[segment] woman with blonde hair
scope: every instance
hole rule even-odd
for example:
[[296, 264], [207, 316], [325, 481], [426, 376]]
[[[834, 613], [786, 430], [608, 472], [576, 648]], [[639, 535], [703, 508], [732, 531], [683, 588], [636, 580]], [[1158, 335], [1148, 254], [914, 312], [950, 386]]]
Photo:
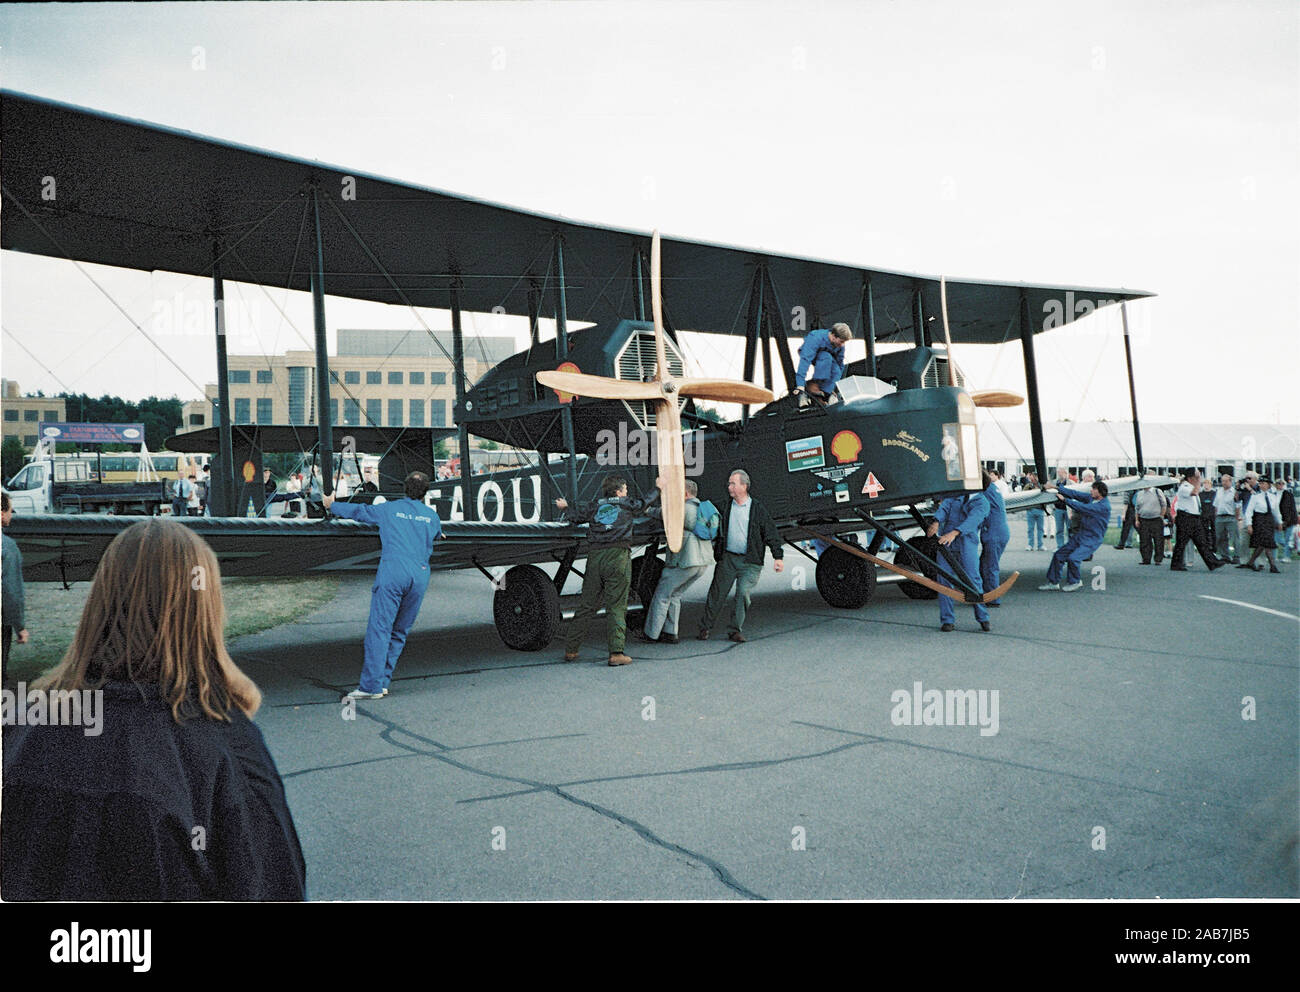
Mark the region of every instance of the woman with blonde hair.
[[[297, 900], [305, 897], [305, 865], [279, 773], [252, 718], [262, 701], [258, 688], [232, 661], [223, 642], [224, 610], [218, 564], [209, 546], [185, 525], [158, 516], [133, 525], [113, 539], [99, 565], [73, 642], [61, 663], [14, 703], [21, 708], [39, 696], [46, 719], [5, 727], [1, 891], [5, 900]], [[57, 712], [77, 720], [51, 720]]]

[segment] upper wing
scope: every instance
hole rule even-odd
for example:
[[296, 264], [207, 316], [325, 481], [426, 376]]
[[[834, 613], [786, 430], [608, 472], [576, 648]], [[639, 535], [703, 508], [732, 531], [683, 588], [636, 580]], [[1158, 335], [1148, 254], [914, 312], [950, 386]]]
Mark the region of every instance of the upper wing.
[[[546, 287], [558, 235], [573, 278], [565, 282], [568, 316], [575, 321], [623, 317], [614, 301], [632, 299], [638, 261], [649, 249], [650, 233], [582, 223], [291, 157], [8, 91], [0, 92], [0, 143], [4, 148], [4, 217], [0, 248], [123, 267], [210, 276], [213, 269], [213, 232], [222, 232], [225, 278], [307, 291], [310, 266], [294, 265], [299, 234], [315, 189], [320, 206], [328, 294], [395, 304], [445, 308], [454, 283], [466, 310], [527, 315], [531, 280]], [[940, 313], [939, 278], [684, 239], [664, 238], [664, 300], [674, 327], [731, 334], [738, 302], [748, 298], [757, 261], [765, 264], [779, 299], [815, 304], [824, 327], [841, 320], [859, 327], [865, 280], [869, 277], [877, 313], [894, 315], [877, 336], [912, 338], [912, 295], [920, 289], [924, 313]], [[948, 280], [948, 310], [954, 342], [1002, 342], [1024, 292], [1038, 332], [1065, 323], [1094, 308], [1151, 294], [1130, 290]]]

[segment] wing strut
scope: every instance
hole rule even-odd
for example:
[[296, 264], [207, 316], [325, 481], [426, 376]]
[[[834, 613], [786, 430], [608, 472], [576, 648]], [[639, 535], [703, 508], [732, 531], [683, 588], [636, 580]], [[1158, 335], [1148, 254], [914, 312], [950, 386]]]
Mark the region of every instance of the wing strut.
[[[562, 364], [567, 361], [568, 353], [567, 322], [567, 309], [564, 264], [563, 237], [557, 233], [554, 242], [554, 253], [557, 285], [556, 330], [556, 361]], [[567, 469], [568, 499], [576, 501], [579, 497], [577, 489], [576, 454], [572, 410], [572, 401], [562, 405], [561, 416], [562, 433], [567, 455]]]
[[[455, 384], [457, 409], [462, 409], [465, 401], [464, 347], [458, 278], [453, 278], [450, 294], [450, 303], [452, 322], [454, 366], [456, 370]], [[469, 436], [467, 424], [463, 422], [458, 425], [458, 439], [463, 518], [468, 522], [476, 519], [477, 507], [472, 488], [472, 457], [469, 446]]]
[[1027, 293], [1022, 289], [1020, 296], [1020, 331], [1025, 370], [1031, 439], [1037, 475], [1041, 485], [1045, 484], [1049, 478], [1046, 461], [1033, 335], [1033, 329], [1031, 325], [1029, 302]]
[[221, 264], [220, 243], [213, 240], [213, 286], [218, 389], [216, 418], [219, 434], [219, 455], [214, 490], [211, 496], [216, 496], [212, 510], [214, 516], [228, 516], [232, 514], [235, 502], [233, 455], [233, 430], [230, 403], [224, 292]]
[[317, 398], [318, 432], [321, 461], [322, 494], [334, 495], [335, 489], [333, 475], [333, 440], [331, 414], [329, 400], [329, 374], [323, 281], [324, 277], [323, 243], [317, 186], [313, 183], [311, 191], [312, 209], [315, 237], [315, 263], [311, 270], [311, 286], [313, 305], [316, 369], [315, 393]]
[[1123, 335], [1130, 396], [1137, 465], [1137, 472], [1140, 477], [1146, 475], [1141, 442], [1139, 420], [1137, 409], [1134, 377], [1128, 321], [1125, 301], [1121, 301], [1120, 310], [1123, 327]]

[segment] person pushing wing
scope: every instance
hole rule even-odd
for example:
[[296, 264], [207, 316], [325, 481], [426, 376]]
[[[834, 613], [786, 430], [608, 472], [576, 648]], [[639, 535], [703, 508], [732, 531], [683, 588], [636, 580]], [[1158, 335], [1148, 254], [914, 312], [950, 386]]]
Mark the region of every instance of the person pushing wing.
[[326, 511], [339, 516], [379, 526], [382, 550], [372, 594], [368, 624], [364, 640], [364, 663], [358, 688], [348, 693], [345, 699], [379, 699], [387, 695], [396, 664], [421, 605], [430, 577], [429, 563], [435, 540], [443, 534], [438, 513], [422, 501], [430, 485], [427, 474], [416, 472], [407, 476], [404, 485], [405, 498], [375, 505], [341, 502], [327, 494], [321, 499]]

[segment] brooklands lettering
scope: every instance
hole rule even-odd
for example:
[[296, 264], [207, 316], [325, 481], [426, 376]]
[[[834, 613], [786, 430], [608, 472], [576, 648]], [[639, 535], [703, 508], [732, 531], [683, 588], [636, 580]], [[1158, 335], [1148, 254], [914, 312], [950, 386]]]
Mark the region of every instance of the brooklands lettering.
[[895, 438], [881, 438], [882, 446], [894, 446], [903, 448], [911, 452], [924, 462], [928, 461], [931, 456], [920, 449], [915, 442], [920, 440], [904, 431], [900, 431]]

